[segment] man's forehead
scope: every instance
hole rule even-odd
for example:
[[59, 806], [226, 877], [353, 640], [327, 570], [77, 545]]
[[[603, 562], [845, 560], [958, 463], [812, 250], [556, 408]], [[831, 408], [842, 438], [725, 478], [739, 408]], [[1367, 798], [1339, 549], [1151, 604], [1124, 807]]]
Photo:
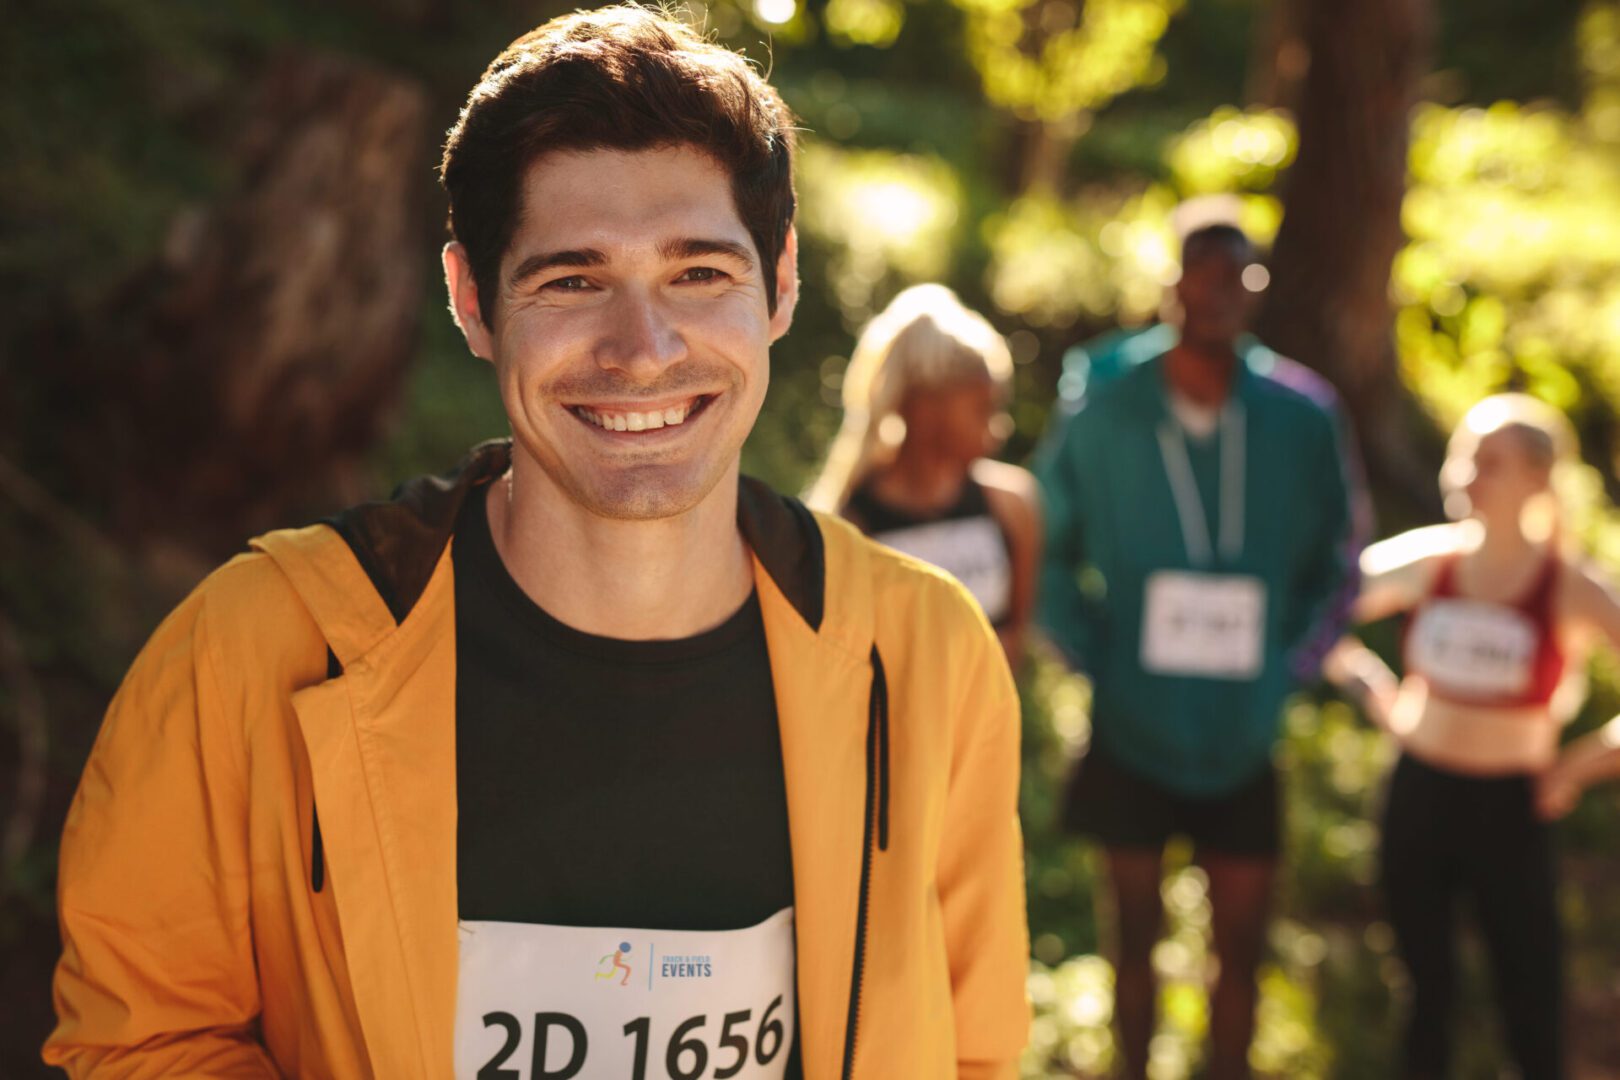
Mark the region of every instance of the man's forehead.
[[701, 236], [747, 243], [751, 238], [737, 211], [728, 172], [710, 156], [687, 146], [635, 151], [607, 150], [570, 151], [547, 154], [531, 164], [524, 179], [522, 211], [511, 254], [522, 248], [562, 248], [589, 247], [607, 252], [652, 249], [677, 237]]

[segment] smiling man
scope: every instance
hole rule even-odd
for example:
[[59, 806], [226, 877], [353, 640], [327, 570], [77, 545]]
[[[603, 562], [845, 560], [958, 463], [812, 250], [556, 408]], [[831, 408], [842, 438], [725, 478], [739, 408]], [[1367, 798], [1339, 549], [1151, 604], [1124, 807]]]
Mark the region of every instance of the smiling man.
[[60, 894], [64, 947], [55, 987], [60, 1022], [44, 1055], [77, 1076], [211, 1076], [887, 1078], [1014, 1076], [1027, 1022], [1021, 848], [1016, 816], [1018, 703], [997, 639], [960, 586], [739, 475], [739, 454], [767, 393], [770, 346], [788, 330], [797, 294], [791, 119], [776, 93], [740, 58], [641, 8], [613, 8], [556, 19], [514, 43], [487, 70], [449, 138], [442, 167], [454, 239], [443, 256], [455, 320], [497, 378], [513, 437], [476, 448], [458, 468], [311, 528], [267, 534], [207, 580], [156, 632], [113, 701], [64, 833]]

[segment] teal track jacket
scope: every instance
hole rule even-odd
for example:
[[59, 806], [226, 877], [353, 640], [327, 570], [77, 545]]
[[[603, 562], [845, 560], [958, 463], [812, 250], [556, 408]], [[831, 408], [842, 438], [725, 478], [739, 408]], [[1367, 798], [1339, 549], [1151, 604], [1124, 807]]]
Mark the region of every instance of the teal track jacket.
[[[1093, 684], [1093, 739], [1129, 768], [1181, 794], [1202, 798], [1232, 792], [1266, 767], [1277, 738], [1283, 701], [1304, 680], [1314, 678], [1323, 654], [1341, 632], [1353, 593], [1362, 514], [1356, 511], [1359, 475], [1326, 384], [1319, 377], [1261, 347], [1246, 352], [1232, 390], [1245, 415], [1241, 552], [1215, 553], [1214, 563], [1196, 567], [1189, 557], [1158, 433], [1170, 415], [1160, 356], [1136, 362], [1106, 381], [1093, 380], [1078, 404], [1050, 437], [1036, 464], [1046, 501], [1047, 535], [1038, 619], [1051, 637]], [[1236, 680], [1150, 673], [1141, 664], [1145, 588], [1155, 570], [1201, 570], [1258, 577], [1266, 587], [1262, 664], [1256, 678]], [[1223, 431], [1205, 440], [1187, 440], [1188, 459], [1211, 537], [1220, 518]]]

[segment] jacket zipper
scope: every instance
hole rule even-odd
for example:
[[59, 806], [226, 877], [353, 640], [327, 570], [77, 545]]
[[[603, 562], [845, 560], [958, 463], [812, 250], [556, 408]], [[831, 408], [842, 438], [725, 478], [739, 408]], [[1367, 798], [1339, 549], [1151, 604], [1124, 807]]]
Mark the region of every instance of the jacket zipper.
[[866, 935], [869, 916], [870, 885], [875, 841], [877, 851], [887, 851], [889, 844], [889, 778], [890, 764], [888, 698], [885, 669], [875, 644], [871, 652], [873, 679], [869, 699], [869, 720], [866, 745], [865, 816], [859, 898], [842, 1074], [843, 1080], [851, 1080], [858, 1032], [859, 1009], [865, 958]]

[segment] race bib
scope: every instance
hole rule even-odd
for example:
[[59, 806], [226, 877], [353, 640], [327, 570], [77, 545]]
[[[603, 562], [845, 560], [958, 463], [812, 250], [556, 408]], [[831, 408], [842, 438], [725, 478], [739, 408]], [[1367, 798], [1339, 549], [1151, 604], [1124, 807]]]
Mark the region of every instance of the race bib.
[[780, 1080], [784, 1073], [796, 1022], [794, 910], [789, 906], [755, 927], [732, 931], [658, 931], [568, 927], [487, 921], [461, 922], [454, 1074], [461, 1080], [564, 1080], [599, 1077], [629, 1080]]
[[1431, 682], [1480, 697], [1523, 693], [1530, 687], [1539, 634], [1533, 621], [1520, 611], [1494, 604], [1456, 599], [1438, 599], [1424, 606], [1415, 620], [1409, 634], [1409, 664]]
[[1164, 570], [1147, 576], [1140, 662], [1144, 670], [1155, 674], [1237, 680], [1256, 678], [1263, 664], [1266, 589], [1258, 577]]

